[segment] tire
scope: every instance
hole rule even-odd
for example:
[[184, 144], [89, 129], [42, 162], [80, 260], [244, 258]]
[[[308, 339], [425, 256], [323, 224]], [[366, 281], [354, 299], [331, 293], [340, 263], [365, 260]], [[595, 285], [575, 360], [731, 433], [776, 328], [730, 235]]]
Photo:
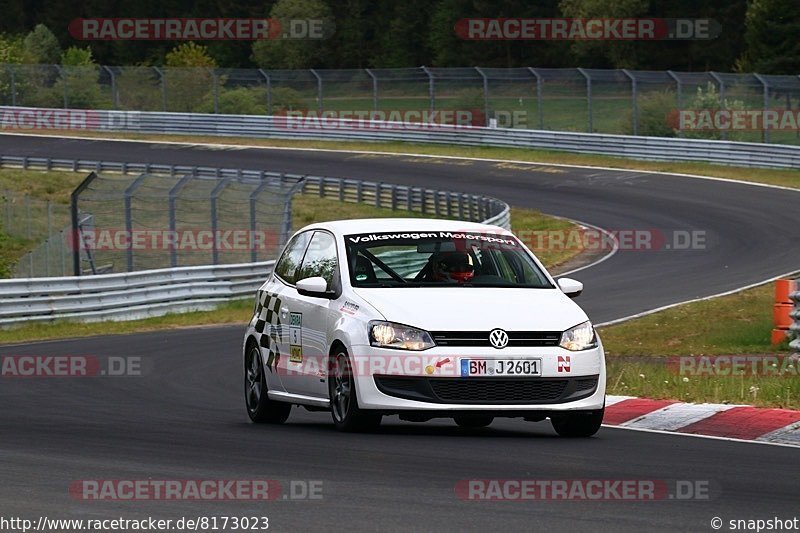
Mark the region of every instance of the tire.
[[246, 352], [244, 364], [244, 383], [245, 403], [249, 417], [253, 423], [261, 423], [282, 424], [288, 419], [292, 405], [288, 403], [280, 402], [269, 399], [263, 364], [259, 347], [254, 343], [248, 343]]
[[454, 417], [455, 423], [460, 427], [473, 429], [487, 427], [494, 421], [494, 417], [486, 415], [463, 415]]
[[329, 358], [329, 369], [328, 386], [332, 417], [335, 428], [343, 432], [357, 432], [373, 430], [379, 426], [382, 418], [381, 414], [376, 414], [361, 410], [358, 405], [355, 381], [353, 377], [352, 367], [347, 354], [343, 347], [339, 347]]
[[599, 410], [573, 413], [555, 416], [551, 418], [553, 428], [559, 436], [570, 438], [583, 438], [590, 437], [597, 433], [601, 426], [604, 414], [604, 408]]

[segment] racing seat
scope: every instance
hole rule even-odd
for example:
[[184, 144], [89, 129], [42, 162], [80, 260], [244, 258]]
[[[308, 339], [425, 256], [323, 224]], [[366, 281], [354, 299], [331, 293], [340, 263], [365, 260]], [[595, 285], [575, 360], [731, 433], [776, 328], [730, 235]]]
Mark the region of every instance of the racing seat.
[[[378, 280], [372, 262], [367, 258], [362, 255], [358, 255], [356, 258], [355, 265], [353, 270], [356, 281], [367, 283], [376, 283]], [[362, 276], [366, 276], [366, 278], [362, 278]]]

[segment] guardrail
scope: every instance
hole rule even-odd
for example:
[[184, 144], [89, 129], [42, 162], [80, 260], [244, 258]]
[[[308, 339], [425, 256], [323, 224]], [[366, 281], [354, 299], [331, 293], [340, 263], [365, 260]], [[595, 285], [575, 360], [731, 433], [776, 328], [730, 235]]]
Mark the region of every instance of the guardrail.
[[[794, 303], [794, 309], [790, 315], [793, 319], [793, 323], [790, 327], [790, 332], [794, 338], [790, 343], [790, 347], [800, 353], [800, 290], [790, 293], [790, 298]], [[798, 287], [800, 287], [800, 279], [796, 281]]]
[[162, 315], [168, 312], [182, 312], [212, 309], [222, 302], [235, 298], [250, 296], [272, 270], [275, 261], [253, 263], [210, 266], [199, 266], [79, 277], [37, 278], [0, 281], [0, 323], [5, 326], [62, 319], [73, 319], [87, 322], [105, 320], [129, 320]]
[[[394, 141], [475, 146], [528, 148], [614, 156], [648, 160], [679, 161], [699, 161], [753, 167], [776, 168], [797, 168], [800, 164], [800, 146], [778, 145], [713, 140], [649, 137], [504, 128], [492, 128], [468, 126], [288, 116], [265, 116], [123, 111], [25, 108], [0, 106], [0, 113], [9, 112], [20, 118], [16, 123], [38, 128], [37, 117], [48, 115], [47, 127], [54, 128], [54, 124], [62, 124], [61, 128], [93, 131], [295, 139], [385, 141]], [[62, 116], [56, 121], [53, 116]]]
[[[251, 263], [184, 267], [87, 276], [33, 278], [0, 280], [0, 326], [65, 319], [85, 321], [128, 320], [162, 315], [167, 313], [211, 309], [223, 301], [252, 295], [271, 271], [275, 261]], [[190, 174], [219, 177], [261, 178], [278, 176], [282, 179], [293, 180], [306, 192], [347, 202], [368, 202], [375, 206], [478, 221], [510, 228], [510, 207], [502, 201], [484, 196], [341, 178], [279, 174], [249, 170], [37, 158], [0, 156], [0, 165], [37, 169], [85, 171]]]

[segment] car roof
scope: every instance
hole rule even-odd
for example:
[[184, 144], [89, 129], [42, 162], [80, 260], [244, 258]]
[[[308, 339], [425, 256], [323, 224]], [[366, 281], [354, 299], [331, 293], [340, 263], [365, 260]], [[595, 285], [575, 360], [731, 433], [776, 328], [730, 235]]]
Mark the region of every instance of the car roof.
[[299, 231], [314, 229], [326, 229], [336, 234], [343, 235], [365, 233], [424, 231], [478, 231], [495, 233], [512, 234], [499, 226], [456, 220], [417, 218], [372, 218], [370, 219], [357, 219], [341, 220], [317, 223], [306, 226]]

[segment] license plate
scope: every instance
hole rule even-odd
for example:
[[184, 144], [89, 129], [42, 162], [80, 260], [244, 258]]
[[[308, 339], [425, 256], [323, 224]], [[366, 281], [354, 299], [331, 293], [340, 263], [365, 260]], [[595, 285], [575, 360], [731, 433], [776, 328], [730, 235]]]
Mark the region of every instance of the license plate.
[[541, 359], [461, 359], [460, 363], [461, 377], [468, 377], [480, 376], [487, 377], [528, 376], [541, 376]]

